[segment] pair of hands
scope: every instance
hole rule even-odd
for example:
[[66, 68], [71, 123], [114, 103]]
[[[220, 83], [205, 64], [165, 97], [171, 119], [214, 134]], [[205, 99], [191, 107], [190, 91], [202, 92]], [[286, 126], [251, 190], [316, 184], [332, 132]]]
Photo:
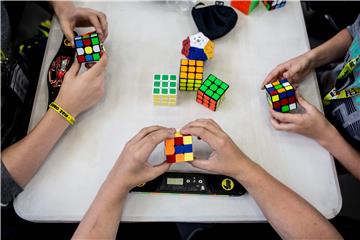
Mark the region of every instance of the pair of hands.
[[[65, 75], [60, 91], [56, 100], [58, 104], [75, 117], [80, 113], [95, 105], [104, 96], [105, 72], [107, 64], [107, 55], [104, 51], [100, 60], [95, 64], [87, 65], [91, 67], [85, 72], [79, 75], [79, 72], [81, 65], [75, 60], [72, 66]], [[71, 2], [54, 2], [53, 5], [61, 27], [66, 37], [72, 44], [74, 47], [74, 27], [94, 27], [103, 43], [108, 35], [108, 25], [105, 14], [101, 12], [92, 9], [75, 7]]]
[[[159, 126], [152, 126], [143, 129], [127, 143], [114, 166], [111, 175], [117, 184], [121, 183], [122, 186], [127, 192], [138, 185], [149, 181], [153, 179], [167, 171], [172, 164], [165, 162], [153, 167], [148, 161], [150, 155], [158, 144], [169, 138], [173, 138], [176, 130], [172, 128], [167, 128]], [[206, 170], [215, 172], [235, 178], [241, 173], [242, 167], [249, 160], [246, 156], [236, 145], [232, 140], [220, 127], [215, 121], [208, 119], [199, 119], [186, 125], [180, 130], [184, 134], [190, 134], [198, 137], [209, 144], [213, 151], [207, 160], [202, 159], [198, 159], [191, 162], [193, 166]]]
[[[293, 132], [312, 138], [319, 142], [323, 141], [326, 137], [325, 135], [332, 126], [320, 111], [304, 99], [301, 95], [297, 93], [298, 104], [305, 110], [301, 113], [280, 113], [270, 109], [271, 122], [274, 128], [278, 130]], [[261, 88], [264, 89], [264, 86], [269, 83], [277, 80], [285, 78], [295, 87], [297, 87], [304, 80], [305, 76], [311, 72], [314, 68], [315, 64], [310, 52], [309, 52], [289, 60], [279, 65], [273, 70], [271, 71], [263, 82]]]

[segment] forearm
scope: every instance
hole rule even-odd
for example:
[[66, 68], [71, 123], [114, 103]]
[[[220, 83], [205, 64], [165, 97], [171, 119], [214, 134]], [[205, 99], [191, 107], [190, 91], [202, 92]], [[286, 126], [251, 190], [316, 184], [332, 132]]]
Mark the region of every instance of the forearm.
[[352, 42], [352, 37], [347, 29], [343, 29], [342, 31], [326, 42], [305, 54], [310, 58], [311, 63], [311, 67], [316, 68], [322, 66], [340, 58], [344, 57], [346, 53]]
[[340, 134], [336, 129], [336, 128], [331, 125], [327, 131], [325, 131], [326, 134], [320, 139], [318, 139], [319, 144], [321, 145], [335, 157], [350, 173], [360, 181], [360, 153], [353, 148]]
[[247, 165], [244, 170], [247, 174], [237, 177], [237, 180], [245, 187], [255, 200], [270, 223], [281, 237], [287, 239], [318, 239], [322, 238], [327, 239], [340, 239], [341, 237], [334, 227], [315, 209], [301, 197], [270, 175], [258, 165], [253, 163]]
[[73, 236], [73, 239], [115, 239], [116, 237], [117, 231], [121, 218], [123, 206], [125, 202], [128, 193], [128, 189], [121, 186], [117, 180], [112, 180], [112, 177], [108, 177], [106, 181], [103, 184], [95, 199], [86, 213]]
[[64, 10], [68, 10], [76, 7], [75, 6], [73, 2], [74, 1], [67, 0], [65, 1], [50, 1], [50, 3], [53, 7], [54, 10], [56, 14], [57, 15], [61, 14]]
[[43, 163], [51, 150], [62, 135], [66, 128], [68, 127], [69, 123], [57, 113], [50, 109], [44, 116], [33, 130], [24, 138], [18, 142], [7, 148], [2, 153], [2, 160], [11, 175], [20, 186], [24, 187], [36, 173]]

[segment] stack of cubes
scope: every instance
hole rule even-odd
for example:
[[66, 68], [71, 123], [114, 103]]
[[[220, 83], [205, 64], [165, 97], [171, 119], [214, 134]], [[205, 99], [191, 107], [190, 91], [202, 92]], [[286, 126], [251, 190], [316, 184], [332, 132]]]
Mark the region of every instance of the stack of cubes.
[[153, 101], [154, 105], [171, 106], [175, 106], [177, 101], [177, 76], [174, 74], [154, 74], [153, 79]]
[[269, 104], [275, 111], [282, 112], [288, 112], [297, 108], [296, 100], [295, 91], [293, 87], [288, 81], [287, 79], [281, 79], [283, 80], [273, 82], [266, 85], [265, 86], [266, 93]]
[[79, 63], [90, 62], [95, 62], [100, 60], [103, 49], [103, 48], [98, 35], [96, 32], [90, 32], [85, 34], [77, 36], [74, 38], [74, 42], [77, 53], [77, 59]]
[[178, 130], [175, 134], [174, 138], [165, 140], [165, 149], [166, 161], [169, 163], [176, 163], [181, 162], [190, 161], [194, 160], [194, 157], [192, 143], [192, 136], [190, 135], [182, 135]]
[[230, 86], [215, 76], [211, 74], [210, 74], [206, 80], [202, 84], [197, 92], [197, 102], [214, 111], [216, 111], [216, 110], [222, 101], [224, 97], [225, 93], [229, 87]]
[[200, 86], [202, 82], [203, 78], [204, 65], [204, 61], [198, 60], [192, 60], [182, 59], [181, 61], [179, 82], [179, 90], [186, 91], [197, 91]]

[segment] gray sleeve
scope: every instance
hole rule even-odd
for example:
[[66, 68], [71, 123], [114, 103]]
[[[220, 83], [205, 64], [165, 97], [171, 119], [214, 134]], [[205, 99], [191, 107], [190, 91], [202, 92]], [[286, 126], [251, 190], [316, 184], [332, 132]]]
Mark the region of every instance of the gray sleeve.
[[15, 198], [19, 193], [23, 191], [23, 190], [14, 180], [6, 168], [2, 161], [1, 162], [1, 206], [5, 206]]
[[347, 29], [350, 33], [353, 39], [355, 38], [357, 34], [360, 30], [360, 14], [359, 14], [355, 22], [351, 25], [347, 27]]

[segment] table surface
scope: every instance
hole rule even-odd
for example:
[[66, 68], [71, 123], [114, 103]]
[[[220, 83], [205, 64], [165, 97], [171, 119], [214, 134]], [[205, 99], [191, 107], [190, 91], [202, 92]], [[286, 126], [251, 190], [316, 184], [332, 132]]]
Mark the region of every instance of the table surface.
[[[109, 24], [109, 36], [105, 43], [109, 58], [106, 80], [106, 95], [98, 105], [79, 116], [75, 125], [67, 130], [40, 170], [14, 202], [14, 207], [19, 216], [30, 221], [61, 222], [79, 221], [90, 205], [107, 174], [113, 165], [127, 140], [145, 126], [156, 124], [178, 128], [197, 118], [213, 118], [223, 127], [246, 154], [274, 176], [306, 199], [328, 218], [334, 217], [340, 210], [342, 202], [333, 160], [329, 153], [312, 140], [302, 136], [274, 130], [270, 123], [265, 93], [260, 90], [260, 85], [265, 77], [277, 64], [308, 50], [309, 45], [300, 3], [291, 1], [282, 9], [268, 12], [261, 3], [248, 17], [238, 12], [239, 19], [234, 29], [226, 36], [215, 41], [215, 57], [205, 63], [205, 76], [212, 73], [231, 85], [224, 101], [217, 112], [213, 112], [196, 103], [194, 92], [179, 92], [177, 107], [154, 107], [152, 103], [152, 73], [178, 73], [181, 56], [181, 43], [186, 36], [196, 33], [197, 29], [190, 15], [180, 13], [164, 2], [143, 2], [139, 3], [111, 2], [99, 3], [95, 2], [79, 3], [106, 13]], [[130, 193], [123, 212], [122, 221], [246, 222], [251, 221], [264, 221], [265, 218], [253, 198], [248, 194], [238, 197], [177, 194]], [[33, 128], [46, 111], [48, 95], [46, 81], [47, 70], [58, 49], [62, 36], [58, 22], [54, 19], [49, 38], [31, 118], [29, 130]], [[311, 73], [299, 90], [305, 98], [321, 109], [321, 104], [315, 74]], [[210, 153], [210, 148], [198, 140], [194, 145], [196, 155], [205, 156]], [[163, 147], [159, 146], [149, 158], [153, 164], [164, 160]], [[185, 163], [174, 165], [171, 171], [200, 172]], [[77, 30], [85, 33], [88, 29]]]

